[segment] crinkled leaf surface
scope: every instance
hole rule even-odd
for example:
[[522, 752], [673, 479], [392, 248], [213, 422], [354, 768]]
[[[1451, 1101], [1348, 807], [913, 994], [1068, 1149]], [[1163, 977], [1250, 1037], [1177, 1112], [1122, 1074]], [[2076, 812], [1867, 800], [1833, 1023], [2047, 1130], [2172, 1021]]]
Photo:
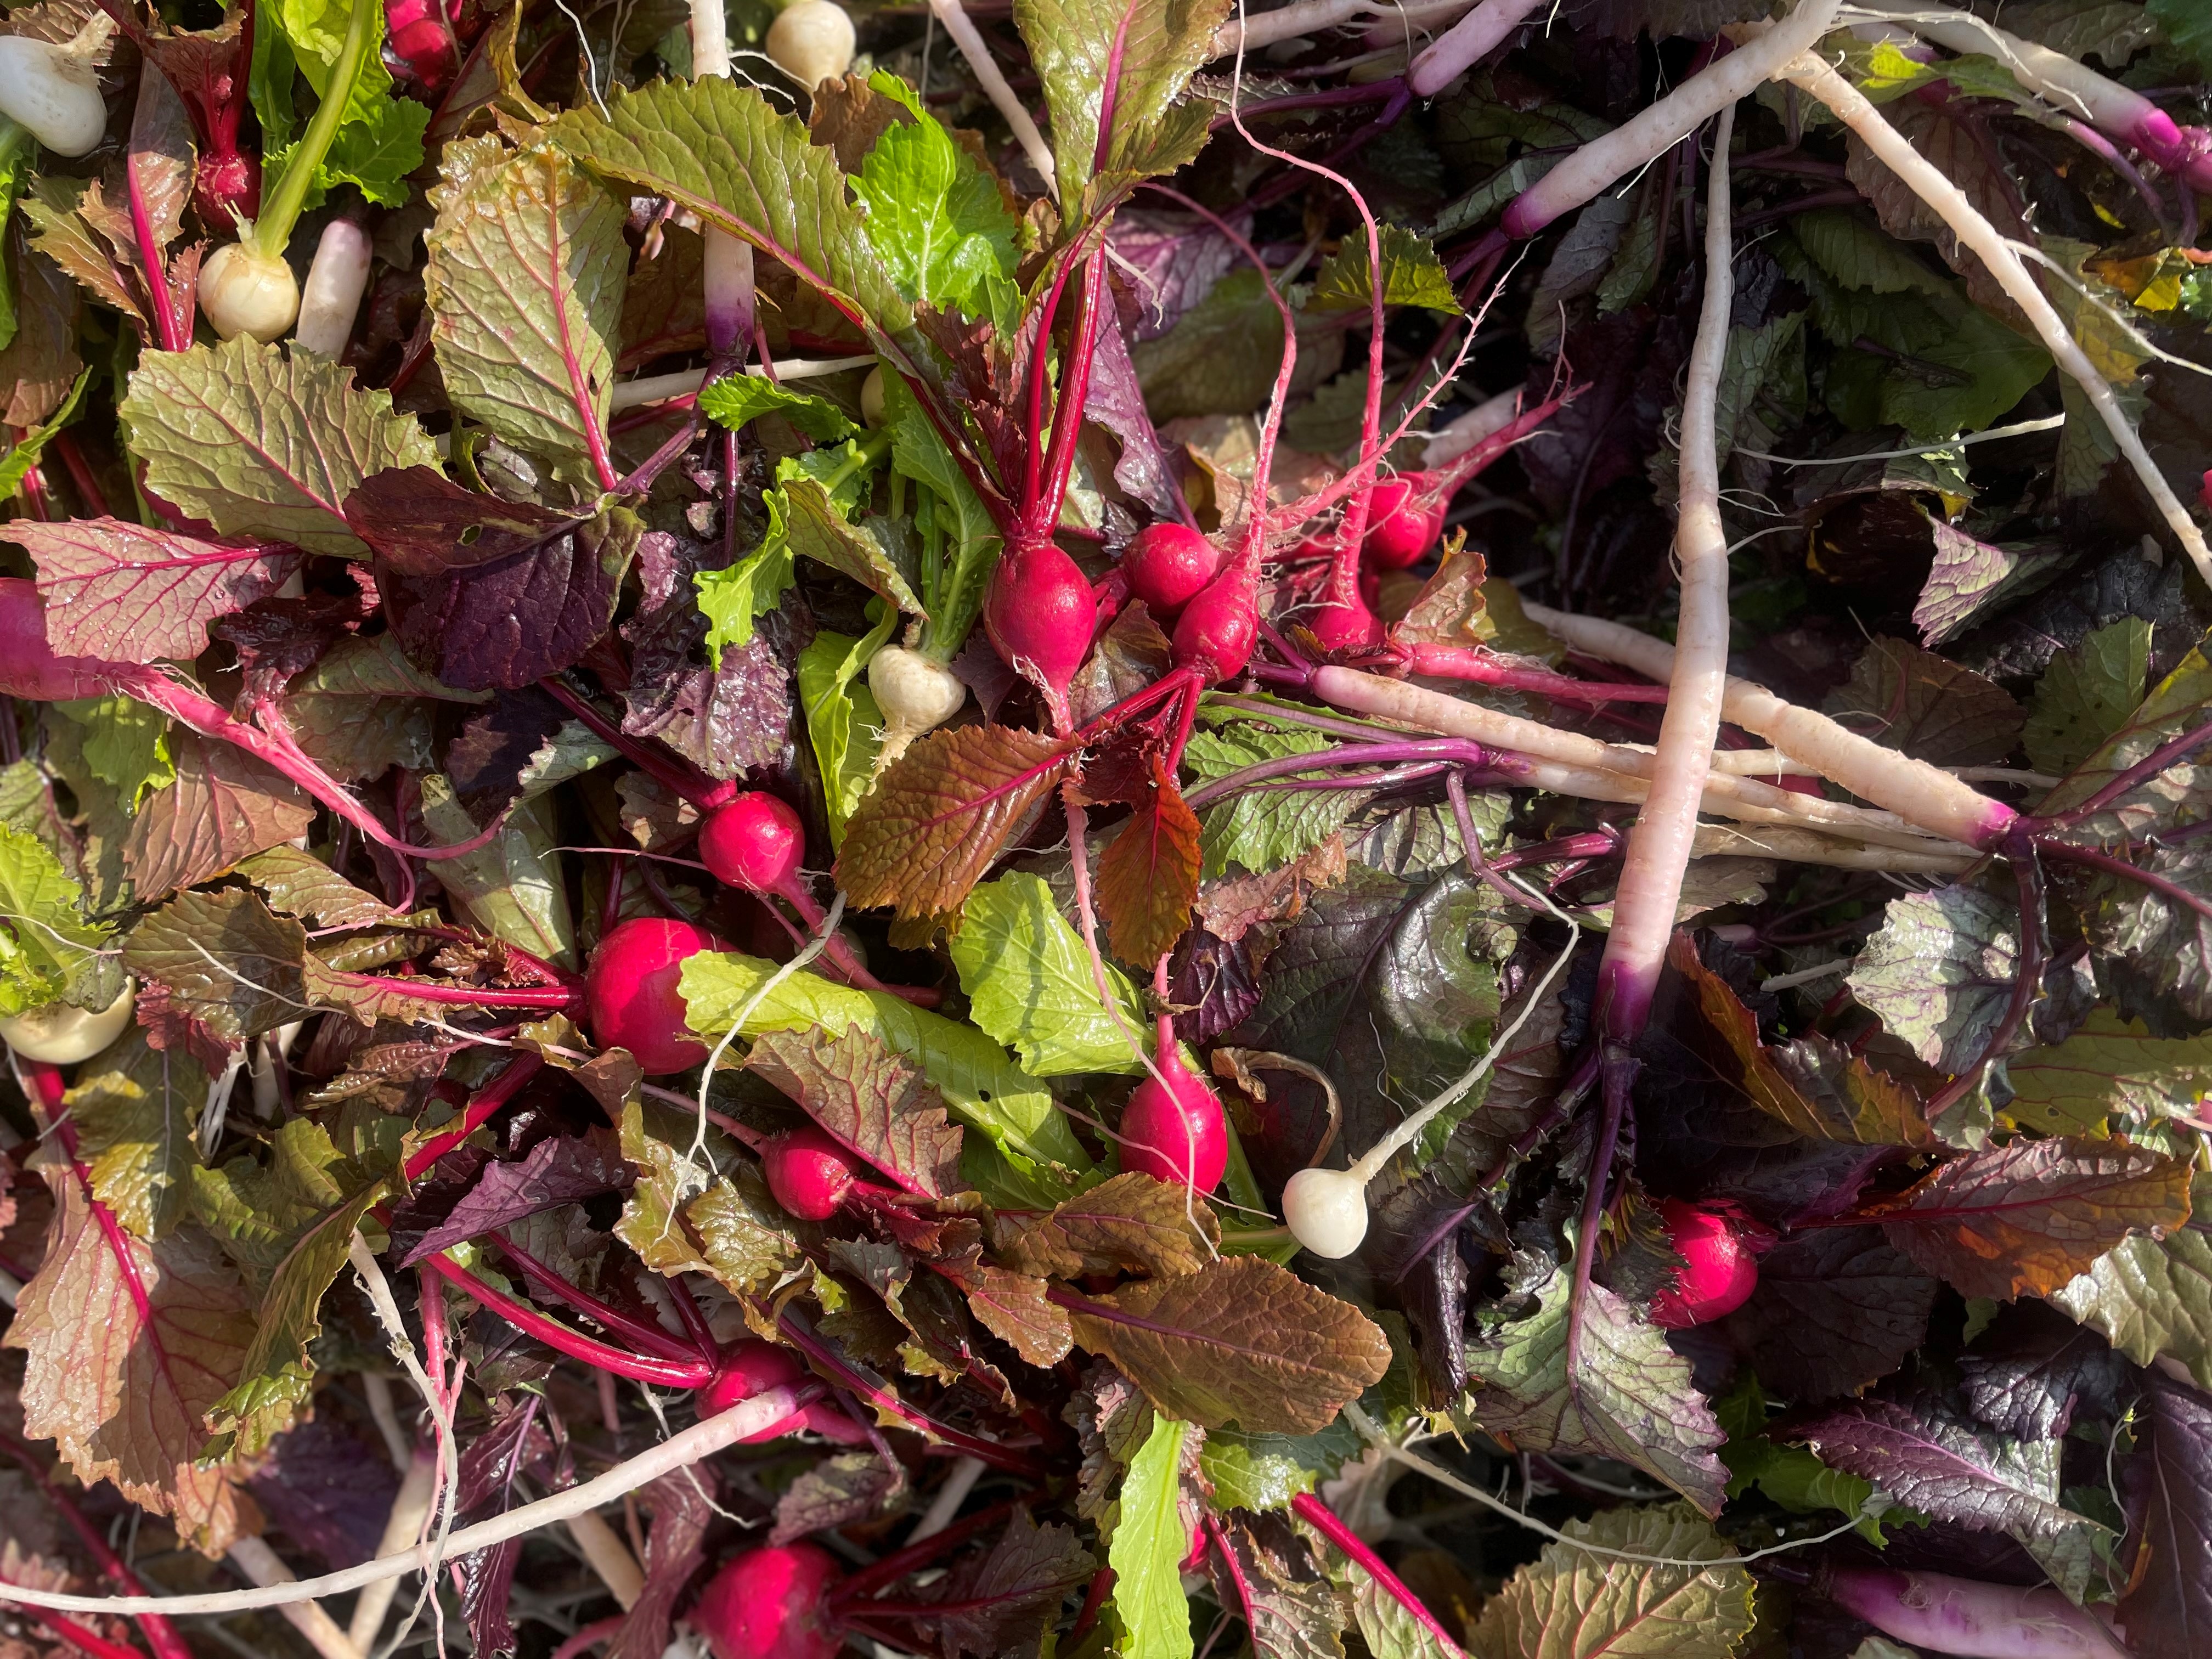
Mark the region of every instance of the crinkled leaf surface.
[[[1547, 1543], [1536, 1562], [1521, 1567], [1485, 1607], [1471, 1647], [1480, 1659], [1601, 1659], [1605, 1656], [1654, 1659], [1728, 1659], [1753, 1626], [1753, 1581], [1742, 1566], [1695, 1566], [1735, 1552], [1689, 1507], [1625, 1505], [1603, 1510], [1592, 1519], [1571, 1521], [1562, 1528], [1570, 1542]], [[1665, 1560], [1668, 1565], [1621, 1561], [1574, 1547], [1580, 1543]]]
[[1955, 884], [1891, 900], [1880, 928], [1860, 951], [1846, 979], [1855, 997], [1927, 1063], [1955, 1073], [1980, 1060], [2010, 998], [2017, 965], [2017, 913], [1975, 888]]
[[0, 529], [0, 536], [23, 547], [37, 567], [49, 642], [58, 653], [143, 664], [167, 658], [190, 659], [208, 647], [206, 623], [273, 593], [299, 567], [300, 556], [293, 550], [252, 543], [233, 547], [106, 518], [47, 523], [18, 520]]
[[817, 1124], [908, 1194], [937, 1198], [958, 1188], [962, 1133], [946, 1120], [944, 1099], [906, 1057], [878, 1036], [854, 1024], [839, 1038], [826, 1031], [766, 1031], [757, 1039], [746, 1062], [747, 1069], [763, 1077], [803, 1106]]

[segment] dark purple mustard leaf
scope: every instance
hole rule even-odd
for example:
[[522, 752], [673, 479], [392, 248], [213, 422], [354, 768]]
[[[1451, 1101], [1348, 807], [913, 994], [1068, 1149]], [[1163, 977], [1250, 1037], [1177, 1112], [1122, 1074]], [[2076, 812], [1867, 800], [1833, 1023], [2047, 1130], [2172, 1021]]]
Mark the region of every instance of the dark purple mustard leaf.
[[1180, 1011], [1174, 1016], [1177, 1036], [1194, 1044], [1212, 1043], [1250, 1016], [1259, 1006], [1261, 995], [1252, 940], [1225, 941], [1209, 933], [1200, 925], [1188, 931], [1171, 959], [1169, 999]]
[[576, 664], [608, 627], [642, 528], [635, 516], [618, 507], [584, 518], [469, 492], [428, 468], [390, 469], [373, 476], [347, 498], [348, 523], [373, 550], [388, 613], [409, 653], [458, 690], [515, 690]]
[[1465, 1331], [1469, 1269], [1458, 1245], [1458, 1236], [1474, 1205], [1448, 1189], [1435, 1175], [1425, 1175], [1371, 1204], [1370, 1229], [1360, 1259], [1374, 1275], [1376, 1296], [1385, 1304], [1401, 1309], [1411, 1322], [1422, 1368], [1442, 1398], [1455, 1398], [1465, 1390], [1468, 1380]]
[[1177, 516], [1177, 459], [1172, 452], [1163, 443], [1147, 410], [1126, 335], [1110, 319], [1100, 330], [1085, 404], [1085, 417], [1108, 428], [1120, 440], [1121, 453], [1114, 470], [1115, 481], [1151, 509], [1156, 519], [1172, 520]]
[[[541, 1420], [541, 1401], [532, 1395], [518, 1401], [503, 1395], [494, 1399], [492, 1423], [463, 1448], [459, 1464], [455, 1505], [457, 1522], [467, 1525], [506, 1512], [518, 1500], [517, 1479], [526, 1471], [541, 1475], [551, 1460], [555, 1445]], [[523, 1540], [516, 1539], [462, 1557], [451, 1566], [476, 1651], [488, 1657], [515, 1651], [516, 1638], [509, 1616], [514, 1577], [520, 1559]]]
[[[472, 1191], [486, 1167], [493, 1161], [493, 1154], [483, 1147], [463, 1145], [444, 1154], [404, 1196], [394, 1200], [387, 1226], [393, 1250], [403, 1263], [419, 1259], [421, 1241], [443, 1224], [456, 1206]], [[368, 1079], [377, 1074], [365, 1066], [358, 1072], [347, 1073]]]
[[550, 1136], [536, 1143], [519, 1161], [487, 1163], [442, 1219], [409, 1246], [398, 1264], [403, 1267], [459, 1243], [495, 1231], [525, 1218], [567, 1204], [627, 1188], [632, 1170], [603, 1136]]
[[522, 775], [536, 755], [568, 719], [564, 709], [535, 685], [498, 693], [492, 702], [471, 715], [447, 751], [445, 770], [464, 806], [478, 824], [487, 824], [523, 793]]
[[[1132, 337], [1139, 342], [1155, 339], [1169, 331], [1181, 317], [1204, 300], [1217, 282], [1237, 265], [1241, 256], [1231, 239], [1209, 223], [1191, 215], [1133, 208], [1116, 214], [1109, 236], [1115, 264], [1129, 283], [1128, 292], [1115, 295], [1125, 307]], [[1249, 228], [1232, 215], [1228, 222], [1243, 231]]]
[[927, 1599], [958, 1610], [915, 1619], [915, 1627], [931, 1637], [951, 1659], [970, 1653], [984, 1659], [1006, 1652], [1034, 1651], [1067, 1592], [1088, 1578], [1097, 1565], [1072, 1528], [1052, 1524], [1038, 1527], [1025, 1509], [1017, 1510], [1001, 1537], [988, 1553], [968, 1557], [925, 1594]]
[[607, 1648], [608, 1659], [659, 1659], [669, 1644], [672, 1610], [690, 1581], [706, 1559], [702, 1540], [715, 1513], [716, 1480], [710, 1468], [702, 1462], [664, 1476], [640, 1490], [637, 1501], [652, 1515], [643, 1562], [644, 1582]]
[[2046, 1439], [2066, 1434], [2079, 1410], [2104, 1420], [2118, 1407], [2133, 1370], [2100, 1334], [2075, 1323], [2044, 1300], [2023, 1299], [2002, 1308], [1993, 1323], [1958, 1360], [1966, 1405], [1978, 1419], [2003, 1432], [2026, 1439]]
[[2137, 1421], [2139, 1441], [2124, 1474], [2130, 1533], [2141, 1538], [2131, 1577], [2119, 1603], [2119, 1618], [2136, 1659], [2191, 1659], [2212, 1648], [2212, 1397], [2154, 1369], [2143, 1374], [2147, 1389]]
[[233, 647], [246, 682], [241, 703], [249, 708], [275, 702], [292, 678], [311, 668], [340, 637], [356, 631], [377, 611], [380, 594], [368, 571], [349, 566], [356, 581], [352, 592], [338, 594], [317, 592], [297, 598], [264, 598], [242, 611], [214, 621], [209, 631]]
[[618, 632], [630, 646], [630, 679], [624, 691], [624, 732], [659, 738], [712, 776], [724, 780], [781, 763], [792, 730], [791, 665], [811, 635], [811, 628], [793, 621], [788, 607], [763, 617], [745, 646], [723, 649], [719, 669], [711, 664], [704, 644], [709, 625], [696, 605], [696, 576], [728, 563], [721, 542], [703, 543], [654, 530], [640, 538], [638, 562], [644, 603]]
[[780, 1547], [811, 1534], [876, 1517], [905, 1489], [907, 1483], [904, 1468], [871, 1451], [839, 1454], [817, 1464], [800, 1475], [777, 1501], [775, 1522], [769, 1540]]
[[1923, 1340], [1941, 1285], [1887, 1242], [1875, 1227], [1814, 1230], [1779, 1243], [1761, 1257], [1759, 1285], [1749, 1302], [1714, 1327], [1770, 1387], [1794, 1399], [1810, 1402], [1850, 1394], [1895, 1370]]
[[385, 1451], [325, 1416], [298, 1424], [276, 1437], [250, 1480], [253, 1496], [276, 1528], [321, 1559], [327, 1568], [339, 1571], [374, 1557], [399, 1480]]

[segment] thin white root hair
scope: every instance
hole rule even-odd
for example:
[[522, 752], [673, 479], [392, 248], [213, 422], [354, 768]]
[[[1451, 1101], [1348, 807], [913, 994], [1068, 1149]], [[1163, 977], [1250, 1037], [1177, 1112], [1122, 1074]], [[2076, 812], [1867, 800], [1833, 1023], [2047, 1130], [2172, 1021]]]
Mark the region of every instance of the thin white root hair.
[[2138, 432], [2121, 408], [2110, 385], [2095, 368], [2010, 244], [1951, 181], [1906, 141], [1868, 99], [1826, 64], [1808, 53], [1796, 58], [1784, 67], [1783, 77], [1822, 102], [1978, 256], [2027, 318], [2040, 341], [2064, 372], [2081, 387], [2183, 549], [2207, 581], [2212, 583], [2212, 547], [2150, 457]]
[[[693, 395], [700, 391], [709, 371], [702, 368], [618, 381], [611, 390], [610, 408], [616, 412], [673, 398]], [[774, 372], [778, 382], [820, 377], [877, 364], [877, 358], [872, 354], [829, 359], [779, 359]], [[745, 365], [743, 374], [764, 379], [769, 370], [758, 363]]]
[[[304, 1600], [279, 1605], [278, 1611], [325, 1659], [362, 1659], [359, 1649], [316, 1601]], [[258, 1587], [280, 1587], [297, 1582], [294, 1574], [261, 1536], [245, 1536], [234, 1540], [228, 1551], [228, 1559]]]
[[1030, 115], [1000, 71], [975, 23], [967, 16], [960, 0], [930, 0], [931, 13], [943, 24], [994, 106], [1006, 121], [1029, 161], [1042, 179], [1048, 194], [1057, 202], [1060, 195], [1053, 152]]
[[178, 1595], [85, 1595], [0, 1583], [0, 1602], [93, 1613], [186, 1615], [284, 1607], [404, 1576], [600, 1509], [669, 1474], [688, 1468], [790, 1415], [799, 1408], [797, 1391], [780, 1386], [750, 1398], [609, 1469], [592, 1480], [452, 1533], [441, 1540], [312, 1578], [237, 1591]]
[[1646, 996], [1659, 980], [1673, 933], [1720, 721], [1729, 641], [1728, 542], [1721, 514], [1716, 419], [1734, 298], [1730, 145], [1735, 116], [1731, 104], [1717, 117], [1708, 197], [1704, 297], [1686, 382], [1680, 455], [1678, 526], [1674, 553], [1680, 589], [1679, 638], [1653, 767], [1653, 783], [1629, 836], [1600, 974], [1610, 969]]

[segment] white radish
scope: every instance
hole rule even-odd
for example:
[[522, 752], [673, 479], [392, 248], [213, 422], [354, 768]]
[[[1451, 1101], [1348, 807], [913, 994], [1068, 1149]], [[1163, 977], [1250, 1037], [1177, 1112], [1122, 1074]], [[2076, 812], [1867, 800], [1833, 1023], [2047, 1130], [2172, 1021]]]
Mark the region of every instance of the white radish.
[[1226, 22], [1217, 30], [1211, 48], [1214, 58], [1231, 56], [1239, 51], [1255, 52], [1276, 44], [1319, 33], [1364, 18], [1379, 19], [1375, 29], [1389, 31], [1389, 42], [1370, 40], [1370, 45], [1401, 42], [1407, 31], [1449, 21], [1468, 9], [1473, 0], [1431, 0], [1427, 3], [1398, 5], [1377, 3], [1377, 0], [1292, 0], [1292, 3]]
[[14, 1052], [27, 1060], [56, 1065], [73, 1065], [90, 1058], [116, 1041], [132, 1021], [135, 983], [127, 980], [120, 994], [106, 1008], [92, 1012], [58, 1002], [18, 1015], [0, 1018], [0, 1036]]
[[878, 773], [896, 760], [915, 739], [951, 718], [965, 702], [968, 688], [948, 668], [920, 653], [899, 646], [885, 645], [877, 651], [868, 664], [868, 688], [886, 720], [884, 741], [876, 763]]
[[68, 158], [85, 155], [98, 146], [105, 135], [108, 116], [97, 80], [96, 60], [104, 53], [116, 26], [106, 14], [96, 11], [69, 43], [57, 44], [20, 35], [0, 36], [0, 114], [21, 125], [46, 148]]
[[[318, 1601], [311, 1599], [280, 1604], [278, 1611], [324, 1659], [362, 1659], [360, 1650]], [[230, 1544], [229, 1560], [253, 1585], [266, 1588], [294, 1583], [297, 1577], [260, 1536], [241, 1536]]]
[[[753, 326], [755, 309], [755, 278], [752, 245], [724, 231], [709, 227], [705, 233], [702, 295], [708, 349], [718, 361], [741, 356]], [[724, 0], [693, 0], [691, 13], [692, 64], [695, 78], [729, 78], [732, 72]]]
[[[434, 1494], [437, 1459], [428, 1447], [416, 1447], [409, 1458], [400, 1486], [392, 1501], [377, 1553], [380, 1556], [414, 1547], [430, 1510]], [[349, 1639], [364, 1654], [373, 1650], [400, 1581], [390, 1578], [364, 1588], [356, 1600], [348, 1627]]]
[[1497, 394], [1428, 437], [1423, 454], [1423, 467], [1431, 470], [1439, 469], [1462, 458], [1511, 423], [1519, 411], [1522, 393], [1516, 390]]
[[859, 396], [860, 409], [864, 423], [872, 428], [880, 428], [884, 422], [886, 413], [886, 397], [884, 371], [879, 362], [864, 379]]
[[[1988, 848], [2002, 838], [2016, 817], [2014, 810], [1936, 767], [1875, 743], [1814, 711], [1794, 705], [1753, 683], [1732, 678], [1724, 684], [1723, 718], [1766, 739], [1794, 762], [1932, 833], [1977, 848]], [[1569, 646], [1659, 680], [1671, 679], [1674, 647], [1622, 624], [1573, 615], [1530, 602], [1523, 605], [1526, 615]]]
[[1431, 98], [1461, 74], [1504, 40], [1537, 7], [1540, 0], [1485, 0], [1413, 60], [1408, 82], [1416, 96]]
[[764, 41], [768, 56], [781, 70], [810, 92], [825, 80], [842, 78], [849, 69], [856, 45], [856, 33], [849, 15], [833, 0], [797, 0], [775, 16]]
[[281, 337], [292, 327], [301, 311], [300, 287], [287, 262], [244, 241], [224, 245], [210, 256], [201, 270], [198, 281], [198, 305], [221, 337], [228, 340], [244, 333], [266, 344]]
[[1030, 162], [1044, 181], [1048, 194], [1057, 200], [1056, 167], [1053, 153], [1030, 114], [1005, 78], [972, 20], [968, 17], [959, 0], [929, 0], [932, 12], [951, 36], [985, 93], [1009, 127]]
[[334, 359], [342, 356], [349, 339], [372, 265], [370, 240], [361, 226], [343, 218], [334, 220], [323, 231], [301, 297], [295, 338], [296, 345]]

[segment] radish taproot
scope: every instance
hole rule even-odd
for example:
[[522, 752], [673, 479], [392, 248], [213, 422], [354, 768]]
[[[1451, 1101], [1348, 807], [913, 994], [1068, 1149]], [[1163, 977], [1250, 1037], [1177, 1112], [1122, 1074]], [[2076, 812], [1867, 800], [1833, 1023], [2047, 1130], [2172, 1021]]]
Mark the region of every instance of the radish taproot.
[[958, 712], [967, 699], [967, 685], [948, 667], [919, 651], [886, 643], [867, 662], [868, 688], [884, 719], [883, 738], [875, 763], [878, 771], [896, 761], [916, 738], [939, 726]]
[[1156, 618], [1170, 617], [1196, 596], [1215, 576], [1222, 562], [1220, 548], [1198, 531], [1179, 523], [1166, 520], [1146, 526], [1133, 538], [1121, 562], [1131, 597], [1144, 603]]
[[1162, 1013], [1157, 1021], [1156, 1076], [1148, 1076], [1138, 1085], [1123, 1112], [1118, 1132], [1122, 1167], [1177, 1186], [1188, 1185], [1202, 1195], [1218, 1188], [1226, 1170], [1228, 1151], [1226, 1122], [1220, 1097], [1208, 1084], [1191, 1072], [1181, 1056], [1170, 1016]]
[[[700, 1393], [698, 1408], [702, 1416], [714, 1415], [775, 1388], [796, 1389], [809, 1379], [805, 1362], [791, 1350], [759, 1338], [748, 1338], [730, 1345], [720, 1355], [712, 1378]], [[846, 1413], [827, 1401], [817, 1401], [743, 1438], [740, 1443], [766, 1443], [805, 1428], [844, 1444], [867, 1444], [867, 1433]]]
[[209, 257], [199, 275], [198, 306], [219, 336], [227, 341], [243, 333], [264, 343], [274, 343], [291, 329], [301, 311], [301, 292], [295, 276], [282, 254], [270, 256], [257, 244], [241, 240], [220, 246]]
[[1755, 1291], [1759, 1275], [1758, 1261], [1744, 1218], [1723, 1206], [1699, 1206], [1668, 1198], [1657, 1206], [1675, 1251], [1685, 1261], [1674, 1280], [1656, 1295], [1651, 1308], [1653, 1322], [1666, 1329], [1684, 1329], [1711, 1322], [1740, 1308]]
[[648, 1077], [684, 1072], [705, 1061], [708, 1050], [690, 1031], [679, 986], [683, 962], [696, 953], [727, 949], [714, 934], [690, 923], [658, 917], [639, 917], [619, 924], [602, 939], [591, 957], [583, 991], [585, 1020], [599, 1045], [626, 1048]]
[[1244, 671], [1257, 642], [1256, 576], [1249, 560], [1239, 560], [1220, 573], [1186, 605], [1171, 635], [1171, 659], [1176, 666], [1199, 672], [1210, 685], [1231, 678]]
[[1852, 1565], [1829, 1568], [1817, 1583], [1829, 1600], [1889, 1637], [1934, 1654], [1967, 1659], [2129, 1659], [2128, 1650], [2092, 1610], [2073, 1605], [2059, 1589], [1988, 1583], [1940, 1574]]
[[349, 219], [334, 219], [324, 230], [299, 300], [295, 340], [299, 346], [331, 358], [342, 356], [349, 340], [371, 269], [372, 252], [368, 237], [362, 227]]
[[757, 791], [743, 793], [708, 814], [698, 838], [699, 857], [720, 882], [756, 893], [787, 896], [796, 884], [805, 843], [803, 826], [795, 810], [773, 795]]
[[96, 65], [115, 32], [115, 23], [106, 13], [95, 11], [69, 42], [58, 44], [21, 34], [0, 35], [0, 115], [21, 125], [45, 148], [65, 157], [80, 157], [97, 148], [106, 132], [107, 112], [99, 86]]
[[835, 1659], [844, 1641], [828, 1608], [828, 1597], [843, 1576], [834, 1558], [819, 1546], [803, 1541], [787, 1546], [761, 1547], [744, 1552], [724, 1566], [707, 1585], [689, 1615], [689, 1622], [703, 1637], [716, 1659]]
[[769, 29], [765, 42], [766, 53], [775, 64], [809, 93], [824, 81], [842, 78], [851, 65], [857, 37], [851, 18], [834, 0], [796, 0], [777, 15]]

